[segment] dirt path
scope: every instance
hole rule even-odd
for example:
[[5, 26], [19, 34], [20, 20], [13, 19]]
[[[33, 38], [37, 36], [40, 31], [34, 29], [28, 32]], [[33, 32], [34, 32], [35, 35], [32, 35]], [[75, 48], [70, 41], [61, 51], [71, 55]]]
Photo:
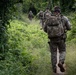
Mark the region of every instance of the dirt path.
[[[62, 73], [59, 68], [58, 65], [57, 66], [57, 75], [65, 75], [65, 73]], [[57, 50], [57, 64], [59, 63], [59, 50]]]

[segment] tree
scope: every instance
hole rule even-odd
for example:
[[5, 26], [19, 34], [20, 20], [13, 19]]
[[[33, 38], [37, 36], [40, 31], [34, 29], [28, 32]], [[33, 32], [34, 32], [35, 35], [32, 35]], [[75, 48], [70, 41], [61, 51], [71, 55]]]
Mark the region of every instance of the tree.
[[7, 41], [8, 39], [6, 31], [7, 31], [7, 25], [9, 24], [9, 20], [10, 20], [14, 11], [14, 4], [18, 3], [22, 3], [22, 0], [0, 0], [0, 59], [4, 59], [4, 55], [1, 53], [5, 53], [7, 49]]
[[62, 10], [62, 11], [66, 12], [64, 11], [72, 10], [72, 8], [74, 4], [75, 0], [60, 0], [60, 6]]

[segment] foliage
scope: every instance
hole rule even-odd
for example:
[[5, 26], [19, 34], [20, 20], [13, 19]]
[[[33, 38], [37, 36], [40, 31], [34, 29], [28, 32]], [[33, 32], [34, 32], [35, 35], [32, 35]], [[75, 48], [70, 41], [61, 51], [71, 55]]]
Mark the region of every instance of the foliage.
[[70, 41], [71, 41], [76, 43], [76, 22], [75, 24], [76, 18], [76, 12], [74, 13], [67, 14], [71, 16], [68, 16], [71, 22], [71, 30], [72, 31], [68, 32], [68, 36], [67, 40]]
[[[7, 26], [9, 23], [9, 21], [12, 17], [12, 15], [14, 11], [14, 4], [21, 2], [23, 1], [21, 0], [0, 0], [0, 59], [4, 59], [4, 56], [3, 55], [6, 51], [8, 47], [7, 42], [8, 39], [7, 34]], [[2, 53], [2, 54], [1, 55], [1, 53]]]
[[67, 0], [66, 1], [64, 0], [37, 0], [39, 1], [35, 0], [23, 0], [23, 11], [28, 12], [30, 7], [35, 7], [37, 11], [37, 12], [41, 10], [45, 11], [43, 10], [47, 9], [45, 8], [48, 7], [52, 10], [54, 6], [60, 6], [60, 7], [63, 12], [70, 11], [75, 11], [75, 9], [76, 1], [74, 0], [69, 0], [71, 1]]
[[[9, 40], [8, 39], [9, 47], [9, 53], [8, 51], [6, 59], [11, 59], [7, 61], [14, 60], [10, 62], [12, 63], [9, 63], [9, 65], [13, 65], [14, 66], [10, 66], [10, 70], [7, 70], [7, 75], [8, 73], [13, 75], [16, 74], [16, 75], [18, 74], [25, 75], [23, 74], [30, 75], [44, 75], [42, 74], [47, 75], [48, 73], [48, 75], [52, 74], [50, 57], [50, 52], [48, 51], [48, 47], [47, 40], [48, 42], [47, 35], [43, 32], [44, 31], [39, 29], [41, 28], [38, 24], [39, 22], [35, 20], [34, 22], [34, 20], [30, 22], [29, 20], [28, 23], [25, 23], [21, 21], [15, 20], [13, 20], [10, 24], [10, 28], [8, 28], [8, 32]], [[72, 64], [76, 62], [74, 61], [76, 60], [72, 59], [71, 60], [69, 56], [71, 55], [71, 59], [74, 55], [75, 58], [75, 49], [76, 47], [73, 45], [69, 46], [67, 46], [67, 51], [66, 64], [68, 65], [67, 69], [68, 75], [71, 73], [71, 75], [72, 75], [74, 71], [75, 74], [75, 70], [76, 68], [74, 66], [76, 65], [76, 64]], [[70, 20], [73, 17], [68, 16]], [[7, 66], [7, 69], [9, 69], [9, 66]], [[2, 69], [3, 73], [5, 70], [6, 73], [5, 69], [4, 71]], [[72, 67], [73, 67], [75, 68], [72, 68], [72, 71], [71, 68]], [[73, 53], [73, 56], [72, 55], [71, 53]], [[3, 65], [5, 64], [0, 63]], [[68, 35], [70, 33], [69, 31]], [[67, 36], [70, 37], [70, 35]], [[69, 38], [68, 42], [70, 40]], [[6, 64], [8, 63], [6, 62], [5, 62]], [[72, 15], [74, 15], [73, 13]], [[72, 48], [73, 46], [73, 50]], [[26, 64], [26, 68], [25, 66]], [[75, 19], [74, 20], [75, 22]], [[10, 57], [12, 58], [9, 58]]]
[[[41, 56], [40, 58], [42, 58], [43, 55], [44, 57], [44, 52], [47, 53], [45, 52], [47, 51], [43, 51], [47, 49], [47, 45], [43, 43], [47, 43], [47, 37], [45, 33], [44, 34], [43, 30], [40, 30], [40, 26], [36, 24], [40, 22], [36, 22], [35, 24], [35, 20], [34, 22], [29, 23], [31, 22], [25, 23], [21, 21], [15, 20], [14, 20], [10, 22], [10, 27], [8, 27], [8, 38], [9, 38], [8, 42], [9, 46], [9, 50], [6, 54], [6, 59], [3, 64], [1, 62], [2, 68], [4, 64], [6, 67], [5, 68], [1, 70], [1, 75], [4, 71], [4, 75], [5, 73], [8, 74], [15, 75], [13, 74], [20, 75], [18, 74], [22, 75], [26, 74], [24, 75], [35, 75], [39, 69], [38, 64], [39, 66], [38, 62], [36, 65], [35, 62], [40, 59], [38, 59], [39, 57], [39, 56], [36, 51], [40, 51], [40, 50], [43, 52], [40, 52]], [[45, 42], [44, 40], [45, 38]], [[37, 53], [34, 53], [35, 52]], [[44, 58], [43, 59], [44, 61]], [[6, 62], [6, 65], [5, 64]], [[8, 64], [10, 65], [7, 65]]]
[[60, 6], [63, 12], [64, 10], [64, 12], [67, 11], [72, 10], [73, 6], [75, 2], [75, 0], [68, 0], [70, 1], [66, 0], [67, 1], [63, 0], [60, 0]]
[[[13, 49], [17, 49], [26, 50], [27, 48], [27, 50], [31, 49], [35, 47], [38, 48], [39, 46], [39, 48], [45, 45], [42, 44], [41, 46], [40, 43], [44, 41], [44, 40], [44, 38], [48, 38], [44, 36], [46, 35], [42, 32], [38, 30], [40, 30], [40, 27], [34, 24], [32, 25], [29, 24], [28, 26], [27, 23], [17, 21], [17, 19], [15, 22], [15, 20], [10, 23], [11, 24], [11, 28], [8, 28], [9, 33], [8, 31], [9, 36], [8, 34], [9, 40], [8, 39], [9, 48]], [[41, 39], [42, 38], [43, 38], [43, 40]], [[31, 28], [31, 29], [30, 30], [30, 28]]]
[[[31, 21], [31, 23], [28, 19], [27, 22], [23, 22], [19, 20], [12, 20], [14, 21], [10, 21], [10, 26], [7, 27], [8, 41], [9, 47], [8, 45], [9, 49], [7, 53], [6, 52], [6, 56], [5, 60], [0, 61], [0, 74], [3, 75], [7, 74], [7, 75], [11, 74], [12, 75], [48, 75], [46, 74], [50, 75], [51, 72], [52, 74], [50, 57], [50, 52], [46, 50], [48, 50], [48, 48], [49, 48], [47, 43], [48, 41], [46, 33], [43, 32], [43, 30], [40, 30], [41, 28], [38, 23], [40, 22], [36, 20]], [[69, 68], [70, 67], [72, 67], [70, 64], [72, 64], [74, 67], [73, 62], [69, 62], [70, 60], [69, 58], [68, 60], [69, 53], [70, 55], [72, 53], [68, 48], [69, 52], [68, 56], [67, 54], [67, 59], [66, 64], [69, 66], [67, 69], [68, 73], [70, 72], [72, 75], [72, 71]], [[74, 25], [75, 26], [75, 14], [71, 13], [70, 16], [66, 15], [73, 21], [71, 21]], [[74, 36], [72, 39], [71, 36], [72, 38], [71, 33], [72, 35], [71, 31], [69, 32], [68, 33], [68, 41], [72, 40], [73, 38], [74, 40]], [[70, 46], [67, 48], [72, 47], [73, 46], [71, 46]], [[75, 67], [73, 70], [74, 73], [75, 69], [74, 71]], [[74, 59], [73, 61], [75, 62]], [[72, 20], [73, 18], [74, 20]], [[69, 48], [71, 49], [73, 48]], [[75, 49], [74, 47], [73, 49]], [[72, 59], [72, 56], [71, 57]]]
[[34, 8], [33, 7], [37, 10], [37, 12], [41, 10], [45, 10], [45, 9], [48, 5], [48, 1], [44, 0], [37, 0], [39, 1], [35, 0], [23, 0], [23, 10], [24, 12], [28, 12], [30, 7]]
[[[34, 0], [9, 0], [3, 1], [5, 0], [0, 0], [0, 10], [1, 8], [0, 13], [0, 53], [4, 53], [7, 49], [8, 47], [7, 42], [8, 38], [7, 33], [7, 26], [9, 23], [9, 21], [12, 17], [14, 12], [17, 16], [17, 14], [13, 11], [16, 11], [16, 5], [15, 4], [19, 3], [23, 3], [23, 10], [27, 12], [28, 11], [30, 7], [34, 7], [37, 11], [38, 12], [40, 10], [45, 10], [47, 6], [48, 8], [48, 6], [52, 8], [54, 7], [52, 6], [58, 5], [56, 4], [60, 5], [60, 6], [62, 9], [63, 10], [66, 8], [67, 8], [68, 8], [68, 11], [71, 6], [72, 9], [72, 6], [75, 6], [75, 2], [74, 4], [75, 0], [71, 1], [73, 2], [70, 1], [71, 3], [65, 1], [59, 0], [61, 1], [57, 0], [50, 0], [52, 1], [48, 0], [49, 1], [45, 0], [38, 0], [40, 1]], [[64, 6], [61, 4], [62, 3], [64, 3]], [[67, 2], [68, 3], [68, 7], [67, 6]], [[21, 9], [20, 6], [19, 9]], [[65, 7], [64, 9], [63, 7], [64, 7]]]
[[[32, 56], [30, 51], [32, 47], [33, 50], [33, 43], [34, 45], [33, 41], [35, 40], [31, 41], [31, 31], [29, 34], [28, 29], [30, 28], [26, 25], [28, 24], [20, 21], [15, 20], [11, 22], [10, 23], [10, 28], [9, 26], [7, 31], [9, 40], [8, 39], [9, 48], [8, 52], [5, 53], [6, 57], [5, 56], [5, 60], [1, 60], [0, 63], [0, 75], [7, 75], [5, 74], [10, 75], [10, 74], [13, 75], [36, 75], [34, 74], [36, 71], [37, 67], [38, 66], [32, 63], [35, 59], [36, 58]], [[39, 44], [38, 42], [37, 46]]]
[[[15, 12], [16, 10], [16, 6], [15, 4], [24, 2], [23, 3], [23, 10], [28, 11], [30, 7], [31, 2], [37, 10], [37, 11], [41, 10], [45, 10], [45, 9], [48, 5], [52, 3], [53, 4], [52, 7], [55, 5], [60, 4], [60, 2], [59, 0], [55, 1], [57, 0], [52, 0], [52, 2], [45, 0], [38, 0], [40, 1], [34, 0], [22, 0], [24, 1], [20, 0], [0, 0], [0, 10], [1, 8], [0, 13], [0, 75], [7, 75], [5, 74], [10, 75], [10, 74], [13, 75], [35, 75], [37, 71], [38, 73], [39, 71], [38, 75], [43, 72], [47, 70], [47, 67], [49, 67], [48, 63], [50, 64], [49, 58], [50, 58], [47, 54], [50, 54], [46, 51], [48, 48], [47, 42], [48, 40], [46, 34], [42, 31], [44, 30], [40, 30], [40, 26], [37, 26], [37, 23], [40, 23], [35, 20], [36, 21], [29, 23], [31, 22], [25, 23], [23, 22], [19, 20], [18, 22], [18, 20], [14, 20], [12, 21], [11, 19], [13, 15], [14, 12], [17, 15]], [[75, 13], [70, 14], [69, 19], [71, 19], [72, 25], [72, 29], [69, 33], [68, 31], [68, 39], [66, 40], [71, 41], [72, 41], [76, 43], [76, 23], [75, 25], [76, 17], [76, 13]], [[69, 9], [70, 5], [72, 9], [72, 5], [73, 7], [75, 3], [70, 4], [68, 3], [68, 7], [66, 2], [65, 4], [64, 2], [65, 8], [63, 8], [64, 6], [62, 5], [60, 6], [62, 9], [63, 10], [67, 7], [68, 11]], [[47, 60], [46, 56], [48, 56], [49, 57]], [[63, 0], [61, 0], [61, 1], [63, 4]], [[38, 51], [40, 54], [40, 55], [37, 53]], [[47, 63], [45, 66], [45, 62]], [[44, 68], [41, 70], [39, 69]], [[40, 64], [40, 65], [38, 64], [39, 62]], [[1, 59], [6, 59], [4, 60]], [[40, 63], [43, 62], [42, 64]], [[66, 1], [68, 2], [68, 0]], [[10, 22], [10, 26], [9, 24]], [[46, 74], [48, 74], [47, 72]], [[20, 7], [19, 8], [20, 10]], [[68, 64], [68, 61], [67, 62]], [[50, 74], [50, 71], [49, 72]]]
[[32, 69], [32, 68], [35, 69], [37, 68], [33, 66], [32, 63], [33, 59], [32, 56], [27, 53], [25, 53], [19, 50], [8, 50], [10, 51], [6, 53], [6, 57], [4, 61], [2, 61], [4, 60], [0, 61], [0, 75], [7, 75], [5, 74], [10, 75], [33, 75], [32, 72], [33, 74]]

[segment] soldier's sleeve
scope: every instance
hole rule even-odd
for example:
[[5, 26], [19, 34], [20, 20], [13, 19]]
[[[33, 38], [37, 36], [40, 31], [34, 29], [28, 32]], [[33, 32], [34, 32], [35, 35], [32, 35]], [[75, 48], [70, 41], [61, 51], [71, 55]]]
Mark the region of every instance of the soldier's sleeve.
[[64, 16], [65, 20], [65, 25], [67, 30], [71, 30], [71, 24], [68, 18]]

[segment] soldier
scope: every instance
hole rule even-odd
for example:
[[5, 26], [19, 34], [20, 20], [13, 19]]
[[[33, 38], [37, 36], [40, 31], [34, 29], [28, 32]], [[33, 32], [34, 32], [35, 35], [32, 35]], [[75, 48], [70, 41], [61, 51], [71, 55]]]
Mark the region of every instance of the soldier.
[[[61, 11], [59, 7], [56, 7], [54, 9], [53, 15], [56, 17], [58, 16], [59, 18], [61, 18], [61, 22], [60, 22], [63, 26], [64, 29], [63, 30], [64, 30], [64, 33], [62, 33], [62, 35], [56, 37], [50, 37], [55, 34], [55, 32], [52, 32], [52, 29], [50, 29], [51, 30], [51, 32], [48, 32], [48, 30], [49, 28], [47, 27], [48, 26], [53, 28], [53, 25], [52, 26], [50, 26], [50, 23], [48, 23], [46, 22], [45, 27], [44, 27], [44, 31], [49, 34], [53, 33], [51, 36], [48, 35], [48, 37], [50, 41], [48, 42], [50, 47], [50, 52], [51, 52], [51, 62], [52, 62], [52, 68], [54, 73], [56, 73], [57, 70], [56, 63], [57, 63], [57, 49], [59, 49], [59, 54], [61, 54], [59, 55], [59, 63], [58, 63], [58, 66], [59, 66], [61, 72], [65, 72], [65, 69], [63, 65], [65, 60], [65, 55], [66, 55], [66, 44], [65, 44], [65, 40], [66, 40], [66, 32], [67, 32], [67, 30], [70, 30], [71, 29], [71, 25], [69, 21], [68, 18], [62, 15], [61, 15]], [[54, 27], [56, 27], [56, 24], [54, 25]], [[60, 31], [59, 34], [61, 34]], [[51, 22], [51, 20], [49, 22]], [[50, 19], [50, 18], [49, 18]], [[53, 19], [54, 20], [54, 19]], [[54, 24], [54, 23], [53, 23]], [[49, 25], [48, 24], [49, 24]], [[58, 26], [58, 25], [57, 25]]]
[[44, 13], [41, 9], [37, 15], [37, 16], [40, 20], [40, 23], [43, 29], [44, 21]]
[[47, 7], [44, 13], [44, 19], [46, 20], [48, 17], [49, 16], [52, 14], [48, 7]]
[[44, 13], [44, 23], [43, 30], [46, 25], [45, 24], [46, 21], [52, 14], [48, 7], [47, 7]]
[[28, 16], [29, 20], [33, 20], [32, 19], [34, 16], [32, 11], [29, 11]]

